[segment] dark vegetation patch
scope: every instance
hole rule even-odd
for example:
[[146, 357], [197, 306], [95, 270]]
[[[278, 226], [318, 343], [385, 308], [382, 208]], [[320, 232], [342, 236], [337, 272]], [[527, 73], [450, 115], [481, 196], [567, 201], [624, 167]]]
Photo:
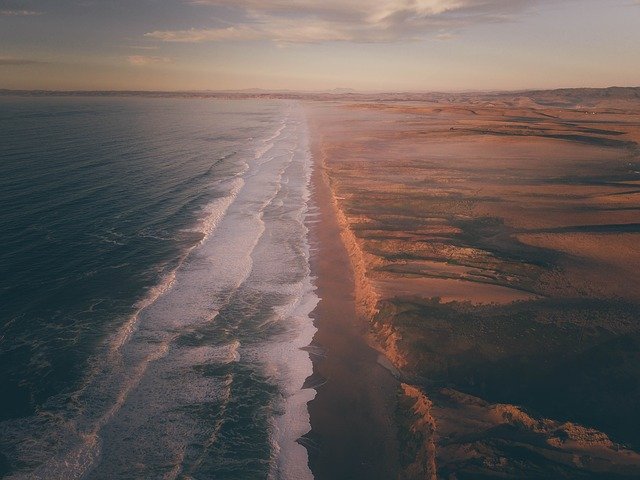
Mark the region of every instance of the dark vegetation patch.
[[638, 305], [617, 301], [581, 299], [558, 300], [548, 299], [502, 305], [473, 306], [467, 303], [442, 303], [437, 299], [415, 301], [398, 300], [385, 302], [375, 322], [391, 323], [402, 335], [402, 349], [407, 352], [410, 363], [406, 373], [421, 378], [426, 389], [449, 387], [493, 402], [520, 405], [543, 417], [575, 422], [605, 431], [614, 439], [638, 448], [640, 444], [640, 411], [637, 407], [640, 402], [640, 317]]
[[454, 236], [454, 244], [477, 248], [489, 252], [497, 258], [507, 261], [525, 263], [538, 266], [549, 267], [556, 263], [561, 254], [553, 250], [529, 245], [522, 243], [514, 236], [515, 230], [507, 226], [502, 219], [495, 217], [484, 217], [480, 218], [460, 219], [452, 220], [452, 224], [463, 232]]

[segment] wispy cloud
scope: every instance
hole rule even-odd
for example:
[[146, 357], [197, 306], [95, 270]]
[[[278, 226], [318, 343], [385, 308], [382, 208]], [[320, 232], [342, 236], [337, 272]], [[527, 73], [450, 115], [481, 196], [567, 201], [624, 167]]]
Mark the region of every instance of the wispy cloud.
[[37, 65], [46, 64], [47, 62], [40, 61], [31, 59], [22, 58], [4, 57], [0, 57], [0, 66], [18, 66]]
[[127, 61], [132, 65], [137, 66], [143, 66], [172, 63], [173, 59], [166, 57], [153, 56], [137, 55], [132, 55], [127, 57]]
[[129, 48], [139, 50], [158, 50], [159, 47], [157, 46], [147, 46], [135, 45], [131, 45], [127, 47]]
[[44, 12], [29, 10], [20, 10], [4, 9], [0, 9], [0, 16], [35, 16], [42, 15]]
[[452, 40], [456, 38], [456, 35], [452, 33], [448, 32], [443, 32], [445, 33], [440, 33], [435, 36], [436, 39], [440, 41], [447, 41]]
[[311, 43], [335, 41], [345, 41], [367, 43], [405, 41], [446, 34], [475, 24], [511, 21], [531, 8], [547, 0], [325, 0], [192, 0], [190, 4], [215, 8], [220, 17], [225, 15], [236, 20], [224, 27], [153, 31], [146, 34], [147, 37], [169, 42], [185, 42], [270, 40], [279, 43]]
[[239, 40], [243, 41], [258, 40], [271, 40], [281, 43], [313, 43], [325, 41], [344, 41], [351, 40], [352, 36], [346, 32], [335, 29], [332, 25], [321, 22], [302, 25], [298, 22], [281, 19], [274, 19], [270, 22], [258, 26], [242, 25], [223, 28], [205, 29], [195, 29], [172, 31], [156, 31], [145, 34], [147, 37], [170, 42], [196, 43], [208, 41], [218, 41]]

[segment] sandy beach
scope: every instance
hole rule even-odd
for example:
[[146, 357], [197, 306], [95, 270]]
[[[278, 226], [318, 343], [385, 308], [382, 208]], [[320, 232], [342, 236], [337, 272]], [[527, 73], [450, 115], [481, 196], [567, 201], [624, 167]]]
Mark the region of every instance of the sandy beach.
[[321, 300], [313, 314], [318, 331], [310, 348], [315, 373], [306, 383], [317, 388], [317, 396], [309, 404], [312, 432], [301, 441], [309, 450], [310, 465], [317, 480], [389, 479], [395, 477], [398, 467], [398, 445], [395, 421], [395, 405], [399, 382], [384, 368], [378, 364], [379, 353], [367, 344], [368, 324], [356, 315], [354, 296], [354, 280], [349, 257], [341, 239], [332, 193], [327, 183], [322, 156], [316, 145], [312, 142], [315, 165], [313, 176], [313, 199], [319, 210], [318, 222], [310, 225], [312, 244], [312, 270], [317, 279], [317, 292]]

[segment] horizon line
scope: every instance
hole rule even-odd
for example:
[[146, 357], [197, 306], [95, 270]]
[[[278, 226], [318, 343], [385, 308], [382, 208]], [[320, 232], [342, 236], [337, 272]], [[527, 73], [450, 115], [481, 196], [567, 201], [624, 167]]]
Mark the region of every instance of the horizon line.
[[549, 88], [534, 87], [530, 88], [506, 89], [470, 89], [448, 90], [360, 90], [349, 88], [336, 88], [312, 90], [282, 89], [253, 88], [237, 89], [178, 89], [174, 90], [142, 89], [49, 89], [45, 88], [29, 89], [0, 88], [0, 93], [48, 93], [57, 94], [84, 93], [105, 93], [168, 94], [258, 94], [266, 95], [273, 94], [307, 94], [344, 95], [399, 94], [490, 94], [513, 93], [548, 92], [567, 90], [593, 90], [640, 89], [640, 85], [612, 85], [604, 87], [584, 86], [564, 86]]

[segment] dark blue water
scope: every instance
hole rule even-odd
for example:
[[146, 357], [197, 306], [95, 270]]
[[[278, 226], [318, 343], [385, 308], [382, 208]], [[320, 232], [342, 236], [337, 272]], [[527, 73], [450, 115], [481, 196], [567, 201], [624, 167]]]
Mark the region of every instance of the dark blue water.
[[28, 100], [1, 99], [0, 130], [3, 134], [0, 164], [0, 266], [0, 302], [2, 306], [2, 347], [0, 360], [4, 396], [0, 419], [32, 414], [50, 396], [73, 387], [85, 359], [105, 333], [130, 312], [132, 304], [168, 270], [172, 269], [181, 251], [199, 240], [197, 232], [183, 232], [197, 220], [201, 208], [215, 193], [215, 181], [241, 168], [233, 157], [233, 144], [228, 150], [221, 143], [221, 118], [214, 105], [170, 101]]
[[[255, 343], [276, 345], [291, 328], [283, 326], [282, 306], [300, 302], [300, 290], [292, 289], [307, 277], [303, 215], [307, 180], [302, 147], [300, 122], [286, 123], [291, 107], [279, 102], [218, 101], [182, 99], [18, 98], [0, 97], [0, 406], [0, 473], [50, 478], [187, 478], [199, 472], [215, 478], [262, 478], [278, 476], [275, 417], [282, 414], [291, 388], [285, 375], [264, 366], [270, 362], [251, 353]], [[282, 265], [283, 259], [294, 263], [274, 287], [273, 262]], [[299, 243], [286, 250], [270, 240], [280, 232]], [[190, 398], [177, 397], [193, 388]]]

